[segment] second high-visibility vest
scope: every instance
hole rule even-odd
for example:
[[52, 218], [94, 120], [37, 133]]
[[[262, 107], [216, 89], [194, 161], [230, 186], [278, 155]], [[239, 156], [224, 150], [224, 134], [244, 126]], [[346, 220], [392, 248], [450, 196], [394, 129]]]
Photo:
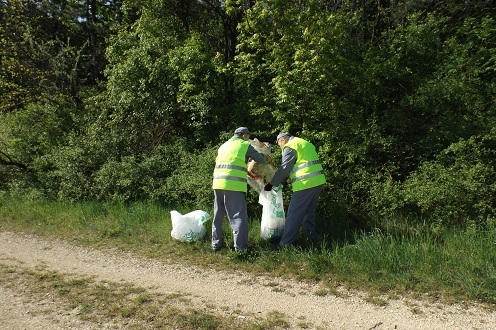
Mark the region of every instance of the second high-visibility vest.
[[247, 151], [250, 144], [249, 142], [239, 138], [234, 137], [223, 144], [219, 149], [216, 159], [216, 163], [214, 171], [213, 186], [212, 184], [213, 189], [219, 189], [244, 192], [247, 193], [247, 165], [245, 161]]
[[301, 138], [294, 137], [288, 141], [285, 147], [289, 147], [296, 151], [297, 155], [297, 159], [292, 171], [291, 170], [290, 177], [293, 192], [311, 188], [325, 184], [326, 181], [322, 166], [315, 148], [313, 144]]

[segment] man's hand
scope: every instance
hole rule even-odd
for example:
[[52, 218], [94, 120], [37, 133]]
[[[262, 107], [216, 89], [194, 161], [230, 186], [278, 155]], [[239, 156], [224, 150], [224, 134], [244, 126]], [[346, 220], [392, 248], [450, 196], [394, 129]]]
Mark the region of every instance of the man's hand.
[[273, 186], [270, 182], [266, 184], [264, 188], [265, 191], [271, 191]]

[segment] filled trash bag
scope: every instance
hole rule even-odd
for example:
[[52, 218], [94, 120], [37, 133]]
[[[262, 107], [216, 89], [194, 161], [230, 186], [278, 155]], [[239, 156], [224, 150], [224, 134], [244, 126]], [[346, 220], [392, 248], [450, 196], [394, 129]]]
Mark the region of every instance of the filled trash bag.
[[173, 238], [183, 242], [193, 242], [203, 238], [206, 232], [204, 225], [205, 222], [210, 219], [211, 216], [206, 212], [201, 210], [196, 210], [183, 215], [174, 210], [170, 212], [171, 216], [172, 224], [172, 228], [171, 235]]
[[283, 205], [282, 187], [280, 186], [273, 190], [269, 191], [261, 190], [259, 198], [259, 202], [263, 207], [261, 225], [261, 238], [271, 241], [281, 238], [284, 232], [285, 220], [285, 215]]

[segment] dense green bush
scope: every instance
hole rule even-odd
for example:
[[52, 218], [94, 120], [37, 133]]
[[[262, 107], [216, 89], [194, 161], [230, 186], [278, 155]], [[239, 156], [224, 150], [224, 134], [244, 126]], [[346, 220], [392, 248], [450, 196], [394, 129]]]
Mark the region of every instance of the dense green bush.
[[206, 149], [188, 153], [185, 154], [175, 160], [176, 166], [175, 170], [171, 175], [167, 177], [165, 183], [156, 192], [155, 199], [165, 205], [178, 206], [176, 205], [189, 206], [193, 208], [209, 209], [213, 204], [212, 178], [217, 148], [206, 148]]
[[403, 182], [395, 182], [389, 179], [374, 186], [371, 194], [375, 210], [381, 217], [397, 217], [401, 215], [408, 216], [412, 219], [420, 219], [433, 227], [465, 227], [473, 225], [485, 227], [494, 222], [496, 218], [496, 184], [494, 180], [496, 172], [494, 161], [494, 139], [482, 140], [474, 138], [466, 140], [462, 139], [458, 142], [451, 145], [431, 161], [425, 162]]
[[122, 157], [119, 161], [113, 160], [106, 162], [95, 174], [95, 193], [100, 199], [128, 202], [132, 202], [148, 200], [159, 200], [158, 196], [168, 177], [174, 173], [179, 165], [179, 160], [187, 155], [184, 144], [179, 142], [170, 145], [157, 147], [149, 157], [139, 159], [135, 156], [128, 156]]

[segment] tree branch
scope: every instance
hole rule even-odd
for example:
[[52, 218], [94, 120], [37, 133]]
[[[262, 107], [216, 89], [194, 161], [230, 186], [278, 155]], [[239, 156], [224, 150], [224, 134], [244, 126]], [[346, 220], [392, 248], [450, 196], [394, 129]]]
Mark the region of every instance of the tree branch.
[[0, 152], [0, 165], [9, 166], [15, 166], [21, 168], [22, 170], [29, 171], [28, 167], [25, 165], [21, 163], [16, 162], [11, 159], [10, 156], [5, 153], [1, 151]]

